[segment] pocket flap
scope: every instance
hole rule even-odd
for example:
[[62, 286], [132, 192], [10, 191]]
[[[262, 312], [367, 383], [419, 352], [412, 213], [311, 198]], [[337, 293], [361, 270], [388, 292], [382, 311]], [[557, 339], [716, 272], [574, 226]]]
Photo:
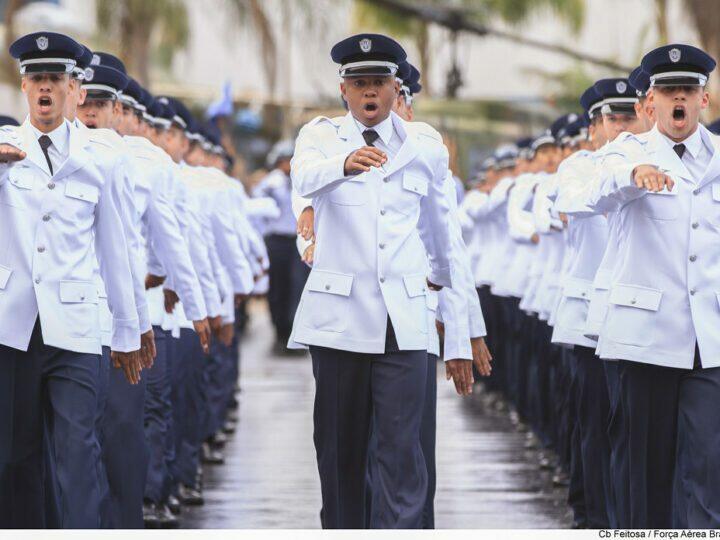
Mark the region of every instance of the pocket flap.
[[415, 274], [403, 276], [403, 280], [409, 297], [414, 297], [426, 294], [427, 288], [426, 278], [425, 274]]
[[9, 181], [15, 186], [22, 189], [33, 189], [34, 178], [32, 173], [28, 167], [19, 165], [14, 165], [9, 172]]
[[716, 181], [712, 183], [712, 196], [714, 201], [720, 202], [720, 182]]
[[97, 303], [97, 288], [95, 284], [91, 282], [79, 281], [60, 281], [59, 285], [60, 301], [63, 303]]
[[95, 186], [90, 185], [75, 181], [68, 181], [65, 188], [65, 195], [72, 198], [93, 203], [97, 203], [99, 199], [99, 189]]
[[589, 299], [591, 291], [593, 286], [592, 281], [575, 278], [568, 278], [565, 283], [563, 291], [563, 296], [572, 298], [585, 299]]
[[314, 268], [311, 272], [308, 278], [308, 287], [310, 291], [327, 293], [345, 296], [349, 296], [351, 292], [354, 276], [340, 273], [323, 270], [319, 270]]
[[416, 174], [406, 172], [403, 176], [403, 189], [414, 192], [419, 194], [423, 196], [426, 196], [428, 192], [428, 180], [421, 176]]
[[613, 304], [644, 309], [652, 311], [657, 311], [659, 307], [662, 296], [662, 291], [655, 289], [632, 285], [626, 285], [618, 284], [612, 286], [610, 293], [609, 301]]
[[4, 290], [12, 273], [12, 269], [5, 267], [0, 265], [0, 290]]

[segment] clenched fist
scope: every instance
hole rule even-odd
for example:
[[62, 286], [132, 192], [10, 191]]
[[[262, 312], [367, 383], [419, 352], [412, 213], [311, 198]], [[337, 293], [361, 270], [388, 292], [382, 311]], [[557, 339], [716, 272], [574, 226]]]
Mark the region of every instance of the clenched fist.
[[376, 147], [368, 146], [364, 146], [348, 155], [345, 161], [344, 168], [344, 174], [347, 176], [369, 171], [371, 167], [379, 167], [387, 161], [387, 155]]
[[658, 192], [663, 191], [666, 186], [668, 191], [672, 191], [675, 183], [670, 176], [660, 171], [657, 167], [650, 165], [640, 165], [633, 170], [633, 178], [635, 185], [639, 188], [643, 188], [651, 192]]
[[20, 161], [26, 158], [26, 153], [19, 149], [11, 145], [7, 144], [0, 144], [0, 163], [7, 163]]

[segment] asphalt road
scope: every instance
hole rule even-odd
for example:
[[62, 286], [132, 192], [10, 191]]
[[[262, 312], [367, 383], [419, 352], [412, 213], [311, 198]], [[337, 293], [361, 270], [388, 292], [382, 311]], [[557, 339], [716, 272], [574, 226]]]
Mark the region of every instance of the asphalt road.
[[[319, 528], [320, 491], [312, 439], [312, 412], [314, 387], [309, 356], [279, 357], [271, 353], [272, 330], [266, 311], [256, 306], [242, 345], [241, 362], [239, 429], [226, 447], [226, 464], [205, 468], [205, 506], [183, 509], [182, 526], [188, 528]], [[438, 406], [436, 528], [568, 528], [572, 519], [565, 503], [566, 491], [552, 487], [549, 473], [539, 470], [535, 453], [524, 448], [525, 434], [516, 430], [505, 412], [498, 412], [490, 406], [479, 385], [472, 397], [459, 398], [450, 382], [445, 381], [442, 366], [438, 364]]]

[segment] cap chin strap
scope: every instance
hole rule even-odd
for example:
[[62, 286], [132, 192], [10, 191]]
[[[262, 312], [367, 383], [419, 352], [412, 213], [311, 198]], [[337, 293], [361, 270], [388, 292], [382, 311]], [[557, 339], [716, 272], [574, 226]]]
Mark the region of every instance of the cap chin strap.
[[116, 98], [118, 97], [118, 90], [108, 85], [100, 84], [87, 83], [82, 85], [82, 88], [88, 91], [102, 91], [107, 92], [111, 94]]
[[[655, 74], [650, 76], [650, 86], [657, 86], [662, 80], [666, 79], [689, 78], [695, 79], [698, 81], [697, 85], [704, 86], [707, 84], [708, 77], [701, 73], [689, 71], [674, 71], [672, 72], [667, 72]], [[676, 86], [683, 86], [681, 83]], [[686, 84], [687, 86], [691, 84]]]
[[136, 99], [129, 95], [122, 92], [119, 92], [118, 96], [120, 100], [123, 104], [129, 105], [131, 107], [135, 108], [139, 105]]
[[187, 123], [178, 115], [174, 115], [172, 119], [172, 121], [176, 122], [179, 125], [184, 129], [187, 129]]
[[25, 75], [28, 66], [40, 64], [46, 64], [65, 65], [65, 73], [71, 73], [76, 66], [76, 60], [67, 58], [35, 58], [33, 59], [28, 59], [20, 61], [20, 74]]
[[[348, 63], [341, 66], [339, 72], [341, 77], [352, 76], [352, 74], [347, 76], [347, 71], [358, 68], [365, 68], [380, 67], [385, 68], [390, 72], [385, 75], [396, 75], [399, 66], [395, 63], [387, 61], [365, 60], [367, 61], [361, 61]], [[357, 76], [361, 76], [365, 74], [358, 74]]]
[[598, 110], [597, 109], [602, 107], [603, 103], [603, 101], [599, 101], [588, 108], [588, 115], [592, 117], [593, 113]]
[[[164, 129], [169, 129], [171, 126], [172, 122], [170, 120], [163, 118], [157, 117], [155, 118], [151, 117], [149, 118], [153, 118], [152, 123], [157, 125]], [[143, 113], [144, 117], [148, 113]]]

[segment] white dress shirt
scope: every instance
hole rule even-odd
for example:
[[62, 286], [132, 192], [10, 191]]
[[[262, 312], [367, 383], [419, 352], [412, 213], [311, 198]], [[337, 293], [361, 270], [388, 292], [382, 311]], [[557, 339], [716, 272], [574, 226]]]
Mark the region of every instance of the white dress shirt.
[[51, 139], [52, 143], [48, 148], [48, 154], [52, 163], [53, 173], [58, 171], [67, 159], [69, 151], [69, 130], [67, 122], [63, 122], [59, 127], [48, 133], [44, 133], [31, 124], [29, 124], [38, 141], [43, 135], [47, 135]]
[[692, 135], [680, 143], [676, 143], [664, 135], [660, 134], [661, 138], [674, 150], [674, 145], [683, 144], [686, 148], [681, 160], [692, 176], [692, 178], [696, 183], [703, 178], [712, 157], [713, 150], [709, 142], [704, 140], [700, 130], [696, 129]]

